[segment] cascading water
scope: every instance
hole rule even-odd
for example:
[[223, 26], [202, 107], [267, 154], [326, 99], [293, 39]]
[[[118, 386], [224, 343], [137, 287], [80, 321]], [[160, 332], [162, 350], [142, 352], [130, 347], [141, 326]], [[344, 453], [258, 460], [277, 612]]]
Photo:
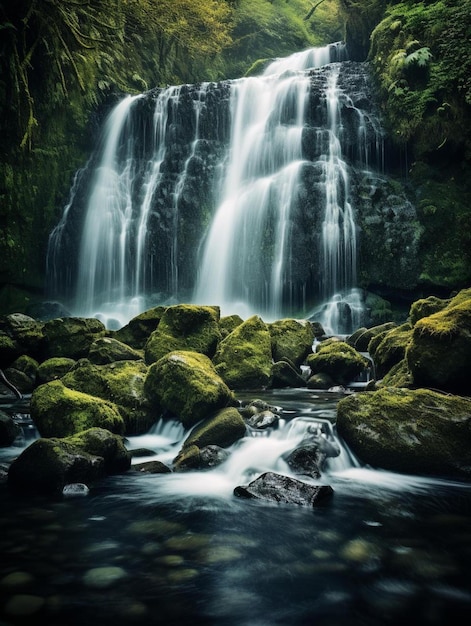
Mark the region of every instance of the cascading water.
[[109, 115], [99, 149], [78, 177], [62, 219], [50, 237], [48, 256], [49, 295], [65, 301], [74, 314], [115, 318], [122, 324], [149, 306], [186, 302], [219, 305], [223, 314], [239, 313], [243, 317], [256, 313], [268, 320], [289, 316], [308, 317], [316, 302], [332, 302], [315, 313], [328, 332], [337, 332], [340, 321], [338, 299], [344, 305], [355, 285], [357, 254], [355, 207], [349, 186], [352, 163], [364, 169], [378, 156], [379, 136], [371, 114], [362, 111], [367, 99], [357, 94], [361, 107], [347, 91], [350, 73], [367, 83], [367, 71], [363, 63], [345, 70], [345, 46], [339, 43], [305, 51], [271, 63], [262, 76], [222, 82], [170, 87], [123, 99]]

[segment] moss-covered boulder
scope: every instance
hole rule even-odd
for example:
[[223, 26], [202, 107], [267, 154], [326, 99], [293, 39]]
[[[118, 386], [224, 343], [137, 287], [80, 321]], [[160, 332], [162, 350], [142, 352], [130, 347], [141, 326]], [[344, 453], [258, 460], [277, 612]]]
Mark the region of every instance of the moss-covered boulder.
[[451, 396], [424, 389], [411, 390], [396, 388], [383, 388], [378, 391], [351, 395], [338, 402], [337, 431], [363, 463], [401, 473], [442, 476], [471, 480], [471, 400], [456, 396]]
[[345, 341], [326, 341], [318, 345], [316, 353], [309, 355], [306, 360], [312, 375], [321, 373], [330, 376], [335, 383], [341, 385], [345, 385], [352, 381], [368, 367], [369, 363], [367, 359]]
[[152, 332], [157, 328], [164, 313], [167, 307], [165, 306], [157, 306], [142, 313], [133, 318], [124, 326], [111, 334], [116, 339], [136, 349], [143, 349]]
[[26, 355], [22, 355], [15, 360], [4, 372], [5, 375], [10, 382], [22, 393], [31, 393], [36, 385], [37, 372], [39, 366], [37, 361], [31, 357]]
[[0, 410], [0, 447], [6, 447], [11, 446], [14, 441], [21, 433], [21, 429], [19, 425], [15, 422], [11, 416]]
[[373, 360], [375, 367], [375, 379], [382, 379], [391, 369], [395, 365], [404, 359], [407, 348], [411, 340], [412, 334], [412, 326], [408, 321], [406, 323], [383, 333], [377, 335], [371, 339], [368, 350]]
[[13, 461], [8, 471], [8, 483], [11, 488], [21, 491], [52, 493], [60, 493], [66, 484], [79, 483], [89, 484], [98, 480], [109, 474], [125, 472], [131, 466], [131, 458], [120, 437], [100, 428], [93, 428], [73, 437], [63, 438], [38, 439], [22, 452], [18, 458]]
[[312, 348], [315, 336], [312, 324], [308, 320], [286, 319], [282, 319], [269, 324], [268, 327], [272, 342], [272, 355], [275, 362], [280, 361], [286, 358], [297, 366], [303, 364], [308, 354], [312, 353]]
[[27, 354], [35, 358], [39, 358], [42, 352], [44, 341], [44, 336], [43, 334], [44, 322], [39, 322], [28, 315], [24, 315], [21, 313], [13, 313], [0, 318], [0, 333], [3, 333], [12, 339], [13, 343], [18, 346], [19, 354]]
[[221, 332], [221, 338], [225, 338], [229, 334], [238, 326], [243, 323], [244, 320], [237, 314], [232, 314], [234, 315], [226, 316], [221, 318], [219, 324]]
[[93, 342], [89, 349], [88, 358], [92, 363], [99, 365], [113, 363], [117, 361], [122, 361], [143, 360], [143, 353], [116, 339], [117, 338], [106, 337], [102, 337]]
[[62, 378], [66, 373], [70, 371], [77, 361], [66, 357], [54, 357], [44, 361], [39, 365], [37, 373], [37, 380], [38, 384], [41, 384]]
[[302, 376], [300, 370], [288, 361], [282, 360], [283, 361], [278, 361], [272, 364], [270, 381], [269, 383], [269, 387], [274, 389], [279, 388], [298, 388], [306, 386], [306, 381]]
[[411, 304], [409, 312], [409, 320], [412, 326], [414, 326], [418, 320], [431, 315], [442, 310], [447, 307], [450, 301], [439, 298], [435, 296], [429, 296], [429, 297], [417, 300]]
[[350, 337], [348, 343], [353, 346], [356, 350], [360, 352], [364, 352], [368, 351], [369, 343], [373, 337], [386, 332], [396, 327], [398, 325], [394, 322], [387, 322], [382, 324], [366, 329], [362, 332], [356, 333]]
[[114, 433], [125, 434], [125, 423], [116, 405], [112, 403], [91, 395], [70, 389], [60, 381], [52, 381], [36, 388], [32, 393], [30, 407], [31, 417], [42, 437], [67, 437], [92, 427], [104, 428]]
[[155, 417], [151, 409], [144, 392], [144, 383], [148, 368], [143, 361], [118, 361], [98, 366], [87, 359], [80, 359], [61, 380], [66, 387], [112, 402], [117, 408], [125, 421], [125, 435], [136, 435], [146, 433], [155, 421]]
[[393, 387], [414, 388], [414, 380], [411, 372], [408, 366], [407, 360], [404, 358], [394, 365], [384, 376], [380, 382], [378, 382], [378, 386], [383, 387]]
[[246, 434], [246, 429], [245, 421], [239, 412], [235, 407], [227, 407], [218, 411], [212, 416], [206, 419], [195, 427], [183, 444], [184, 449], [195, 444], [200, 449], [210, 445], [217, 445], [224, 448], [230, 446]]
[[197, 352], [183, 351], [175, 351], [166, 355], [150, 366], [145, 380], [144, 387], [145, 394], [156, 412], [168, 412], [180, 419], [183, 425], [188, 428], [222, 408], [232, 405], [235, 401], [233, 393], [219, 375], [209, 357]]
[[183, 304], [168, 307], [163, 314], [157, 328], [150, 336], [145, 346], [145, 358], [147, 365], [155, 362], [170, 352], [178, 350], [197, 352], [207, 355], [211, 358], [214, 354], [218, 343], [221, 338], [221, 333], [219, 327], [220, 312], [219, 307], [188, 305]]
[[90, 348], [94, 341], [106, 335], [106, 328], [102, 322], [94, 318], [85, 318], [72, 317], [68, 318], [59, 318], [46, 322], [44, 326], [45, 346], [45, 358], [58, 357], [66, 357], [74, 359], [78, 359], [87, 356]]
[[427, 317], [418, 320], [413, 331], [411, 341], [407, 349], [406, 356], [408, 365], [417, 386], [437, 388], [454, 393], [467, 395], [471, 394], [471, 298], [470, 298]]
[[213, 360], [216, 370], [231, 389], [260, 389], [266, 387], [270, 381], [272, 361], [271, 339], [268, 327], [259, 316], [252, 316], [234, 329], [225, 339], [221, 341]]

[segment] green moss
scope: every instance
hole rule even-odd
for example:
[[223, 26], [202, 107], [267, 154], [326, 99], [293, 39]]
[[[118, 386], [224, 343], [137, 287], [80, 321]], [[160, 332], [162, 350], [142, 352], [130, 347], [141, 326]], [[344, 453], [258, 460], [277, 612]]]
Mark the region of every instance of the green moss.
[[183, 304], [169, 307], [164, 312], [156, 329], [150, 336], [145, 346], [145, 359], [147, 364], [151, 364], [170, 352], [177, 350], [183, 350], [200, 352], [209, 356], [213, 356], [221, 336], [219, 328], [220, 311], [218, 307], [190, 305]]
[[41, 384], [62, 378], [66, 373], [70, 371], [75, 364], [75, 360], [64, 357], [54, 357], [47, 360], [40, 364], [38, 369], [37, 376], [39, 384]]
[[308, 356], [306, 361], [310, 368], [313, 375], [321, 373], [326, 374], [332, 378], [338, 384], [346, 384], [350, 382], [368, 367], [368, 360], [364, 357], [354, 348], [344, 341], [333, 341], [331, 342], [324, 342], [319, 345], [316, 353]]
[[31, 416], [42, 437], [65, 437], [95, 426], [107, 429], [112, 432], [122, 434], [124, 433], [124, 422], [115, 405], [94, 396], [69, 389], [59, 381], [53, 381], [48, 383], [41, 385], [34, 390], [31, 397]]
[[449, 300], [444, 300], [435, 296], [430, 296], [424, 299], [420, 299], [412, 303], [409, 313], [409, 317], [410, 323], [414, 326], [418, 320], [424, 317], [427, 317], [445, 308], [449, 304]]
[[219, 411], [213, 416], [209, 418], [195, 428], [184, 442], [185, 449], [192, 446], [196, 446], [200, 449], [209, 445], [217, 445], [223, 447], [228, 447], [246, 434], [246, 426], [244, 421], [238, 410], [233, 407], [227, 407]]
[[471, 400], [424, 389], [413, 390], [387, 387], [371, 393], [354, 394], [338, 402], [337, 429], [339, 434], [359, 457], [361, 461], [374, 466], [401, 472], [450, 476], [469, 479], [471, 475], [471, 432], [470, 428]]
[[412, 333], [412, 326], [408, 321], [407, 323], [378, 335], [372, 338], [369, 344], [368, 350], [375, 364], [376, 376], [379, 379], [384, 377], [392, 367], [404, 359], [407, 347], [411, 341]]
[[272, 342], [272, 353], [274, 361], [279, 361], [285, 358], [289, 359], [295, 366], [301, 365], [305, 360], [308, 354], [312, 353], [312, 348], [314, 340], [314, 331], [310, 322], [306, 320], [284, 319], [268, 324], [268, 327]]
[[385, 387], [397, 387], [410, 388], [414, 387], [413, 377], [408, 366], [407, 361], [404, 357], [403, 359], [391, 367], [391, 368], [384, 376], [378, 386]]
[[118, 361], [102, 365], [96, 365], [85, 359], [81, 359], [74, 366], [60, 381], [69, 388], [98, 397], [113, 403], [119, 411], [125, 422], [125, 434], [130, 435], [141, 434], [148, 431], [155, 420], [155, 416], [151, 412], [144, 391], [144, 383], [147, 372], [147, 367], [143, 361]]
[[234, 329], [226, 338], [221, 341], [213, 360], [217, 372], [231, 389], [254, 389], [266, 387], [270, 379], [272, 361], [271, 338], [267, 325], [257, 316], [253, 316]]
[[441, 311], [418, 320], [414, 328], [411, 341], [406, 353], [408, 365], [418, 386], [432, 387], [456, 393], [469, 394], [469, 372], [471, 368], [471, 299], [465, 299], [454, 306], [450, 305]]
[[175, 351], [166, 355], [150, 366], [145, 381], [144, 388], [147, 398], [156, 411], [167, 411], [179, 418], [185, 427], [192, 426], [218, 409], [226, 407], [234, 402], [233, 394], [216, 371], [210, 359], [206, 356], [200, 353], [185, 351]]

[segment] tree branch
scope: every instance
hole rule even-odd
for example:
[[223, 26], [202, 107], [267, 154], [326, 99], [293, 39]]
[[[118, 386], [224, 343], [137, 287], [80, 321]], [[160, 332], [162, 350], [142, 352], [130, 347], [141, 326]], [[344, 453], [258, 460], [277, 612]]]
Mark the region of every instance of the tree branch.
[[307, 14], [303, 19], [305, 21], [309, 20], [315, 11], [324, 1], [325, 0], [320, 0], [316, 3], [318, 4], [313, 5], [312, 7]]

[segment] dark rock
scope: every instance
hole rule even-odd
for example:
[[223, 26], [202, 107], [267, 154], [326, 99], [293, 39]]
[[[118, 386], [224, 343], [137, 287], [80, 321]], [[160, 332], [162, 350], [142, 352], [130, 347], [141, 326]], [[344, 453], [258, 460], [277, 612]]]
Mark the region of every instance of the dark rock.
[[326, 485], [322, 486], [306, 483], [290, 477], [270, 472], [266, 472], [250, 483], [247, 487], [239, 486], [234, 489], [234, 494], [239, 497], [252, 498], [278, 503], [294, 504], [304, 506], [315, 506], [322, 503], [333, 494], [333, 489]]

